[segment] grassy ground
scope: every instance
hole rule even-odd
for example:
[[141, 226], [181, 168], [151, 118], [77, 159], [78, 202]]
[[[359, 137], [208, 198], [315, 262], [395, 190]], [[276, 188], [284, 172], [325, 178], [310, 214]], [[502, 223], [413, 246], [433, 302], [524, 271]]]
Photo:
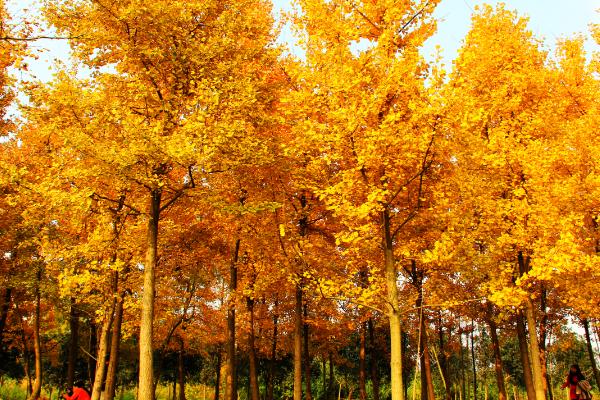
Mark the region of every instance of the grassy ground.
[[[27, 396], [25, 382], [19, 382], [9, 379], [5, 379], [0, 386], [0, 400], [26, 400]], [[187, 400], [212, 400], [213, 388], [198, 384], [198, 385], [191, 384], [186, 387], [186, 396]], [[157, 400], [172, 400], [173, 396], [171, 386], [165, 386], [159, 385], [156, 392], [156, 396]], [[132, 390], [118, 391], [116, 400], [135, 400], [135, 389]], [[60, 394], [55, 388], [51, 394], [49, 388], [44, 389], [46, 390], [42, 390], [41, 398], [48, 400], [59, 400]]]

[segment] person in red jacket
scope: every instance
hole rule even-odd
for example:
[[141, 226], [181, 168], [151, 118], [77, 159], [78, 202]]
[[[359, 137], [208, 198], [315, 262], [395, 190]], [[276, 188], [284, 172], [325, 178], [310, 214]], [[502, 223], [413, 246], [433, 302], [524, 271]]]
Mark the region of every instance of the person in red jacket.
[[90, 396], [86, 389], [85, 390], [83, 382], [80, 381], [75, 383], [71, 395], [65, 393], [63, 396], [65, 400], [90, 400]]
[[578, 364], [573, 364], [571, 367], [565, 383], [560, 387], [564, 389], [564, 388], [569, 387], [570, 391], [569, 398], [572, 400], [578, 400], [577, 386], [578, 382], [586, 379], [582, 373]]

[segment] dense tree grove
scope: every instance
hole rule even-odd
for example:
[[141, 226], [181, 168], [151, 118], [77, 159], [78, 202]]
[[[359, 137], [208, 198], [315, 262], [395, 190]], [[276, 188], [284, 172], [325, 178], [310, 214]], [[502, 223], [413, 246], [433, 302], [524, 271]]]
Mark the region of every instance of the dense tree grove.
[[[30, 400], [56, 396], [79, 380], [85, 381], [93, 400], [112, 400], [131, 392], [139, 399], [339, 399], [552, 400], [565, 395], [559, 388], [570, 365], [577, 362], [594, 386], [600, 386], [597, 351], [600, 333], [600, 54], [586, 54], [582, 37], [561, 40], [551, 54], [528, 29], [527, 20], [502, 6], [478, 8], [451, 70], [425, 60], [421, 48], [437, 27], [433, 13], [440, 0], [298, 0], [286, 19], [297, 37], [297, 57], [278, 44], [278, 25], [268, 0], [45, 0], [39, 18], [15, 25], [1, 0], [0, 11], [0, 383], [22, 381]], [[42, 26], [72, 46], [72, 61], [56, 65], [51, 81], [17, 81], [14, 74], [36, 60], [32, 48]], [[600, 44], [600, 26], [591, 26], [592, 38]]]

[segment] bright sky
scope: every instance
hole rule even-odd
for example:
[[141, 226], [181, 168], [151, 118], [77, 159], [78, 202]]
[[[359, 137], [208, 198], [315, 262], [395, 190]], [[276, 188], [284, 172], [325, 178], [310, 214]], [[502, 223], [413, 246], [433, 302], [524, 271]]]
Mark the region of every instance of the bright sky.
[[[526, 15], [530, 17], [530, 28], [539, 37], [544, 38], [547, 48], [552, 49], [556, 39], [571, 36], [576, 33], [582, 33], [588, 35], [590, 23], [600, 23], [600, 0], [504, 0], [507, 8], [516, 10], [520, 15]], [[432, 57], [436, 45], [441, 46], [444, 64], [449, 67], [460, 45], [470, 26], [470, 17], [476, 6], [484, 3], [497, 4], [498, 0], [442, 0], [436, 11], [436, 15], [440, 20], [437, 34], [429, 40], [423, 53], [427, 57]], [[63, 41], [52, 41], [47, 40], [38, 42], [36, 47], [48, 49], [31, 68], [37, 77], [43, 80], [51, 79], [51, 69], [54, 59], [65, 58], [68, 53], [68, 45]], [[7, 4], [14, 16], [23, 15], [23, 8], [35, 9], [40, 0], [8, 0]], [[274, 0], [275, 13], [290, 8], [291, 0]], [[600, 51], [599, 47], [590, 40], [587, 45], [588, 51]], [[284, 30], [281, 41], [292, 40], [289, 30]]]
[[[600, 23], [600, 0], [504, 0], [507, 9], [516, 10], [519, 15], [530, 17], [529, 26], [536, 36], [544, 39], [547, 47], [552, 50], [557, 39], [571, 36], [577, 33], [582, 33], [589, 36], [589, 23]], [[441, 46], [444, 63], [449, 66], [455, 57], [462, 40], [470, 28], [470, 17], [477, 5], [488, 4], [494, 5], [502, 2], [497, 0], [442, 0], [435, 13], [436, 17], [440, 20], [438, 24], [438, 32], [428, 41], [423, 53], [426, 57], [432, 56], [436, 45]], [[276, 12], [290, 8], [291, 0], [274, 0]], [[599, 51], [598, 47], [590, 40], [587, 46], [588, 51]], [[290, 33], [284, 31], [285, 37]]]

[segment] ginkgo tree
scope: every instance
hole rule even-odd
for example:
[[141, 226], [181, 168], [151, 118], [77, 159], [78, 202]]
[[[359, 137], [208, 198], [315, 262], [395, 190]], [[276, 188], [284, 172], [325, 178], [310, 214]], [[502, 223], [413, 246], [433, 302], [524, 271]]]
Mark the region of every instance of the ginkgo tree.
[[[37, 93], [40, 109], [46, 112], [46, 128], [84, 161], [91, 163], [96, 176], [115, 176], [121, 189], [129, 193], [125, 207], [144, 215], [148, 222], [140, 325], [140, 398], [153, 399], [152, 340], [157, 253], [160, 215], [188, 190], [198, 186], [202, 175], [228, 169], [232, 163], [245, 162], [261, 155], [260, 144], [251, 134], [260, 123], [262, 94], [267, 86], [262, 73], [270, 53], [266, 47], [271, 40], [269, 5], [264, 2], [212, 2], [132, 1], [113, 3], [98, 1], [60, 2], [46, 2], [45, 16], [59, 33], [69, 37], [74, 56], [91, 76], [86, 80], [78, 80], [66, 73], [58, 76], [50, 93]], [[92, 192], [89, 196], [99, 196], [116, 204], [119, 200], [104, 192]], [[100, 394], [94, 389], [94, 397]]]
[[383, 248], [382, 258], [370, 268], [385, 281], [387, 315], [391, 339], [391, 393], [394, 400], [403, 399], [401, 339], [402, 333], [401, 307], [398, 288], [398, 235], [419, 213], [424, 204], [424, 188], [432, 171], [436, 145], [436, 117], [429, 104], [425, 80], [427, 65], [419, 53], [419, 48], [435, 29], [435, 22], [431, 15], [438, 1], [381, 2], [361, 1], [298, 1], [299, 10], [292, 18], [306, 57], [287, 71], [295, 87], [285, 101], [295, 104], [289, 117], [297, 138], [290, 151], [298, 157], [307, 157], [306, 169], [318, 177], [318, 172], [328, 167], [336, 171], [327, 182], [313, 182], [314, 189], [347, 228], [337, 238], [352, 249], [354, 243], [367, 243], [374, 248]]

